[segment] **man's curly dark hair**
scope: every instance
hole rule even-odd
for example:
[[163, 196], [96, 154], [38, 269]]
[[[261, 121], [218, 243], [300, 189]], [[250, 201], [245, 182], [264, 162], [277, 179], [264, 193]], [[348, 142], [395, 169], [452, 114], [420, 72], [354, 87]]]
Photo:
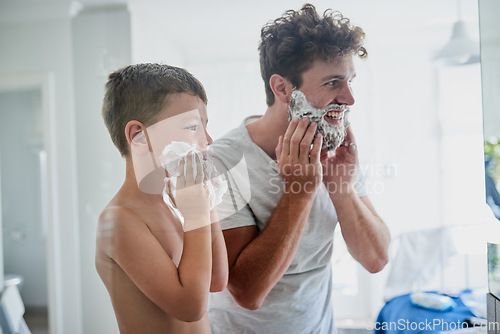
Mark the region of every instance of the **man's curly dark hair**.
[[315, 6], [306, 3], [299, 11], [288, 10], [279, 18], [266, 24], [261, 31], [261, 40], [259, 45], [261, 74], [265, 84], [267, 106], [274, 105], [274, 96], [269, 83], [270, 77], [274, 74], [279, 74], [291, 82], [296, 87], [300, 87], [302, 83], [302, 74], [310, 68], [316, 59], [330, 62], [348, 55], [357, 55], [362, 58], [367, 57], [367, 52], [362, 43], [365, 35], [362, 29], [356, 26], [352, 26], [349, 19], [344, 17], [340, 12], [329, 9], [324, 12], [322, 18], [317, 12]]

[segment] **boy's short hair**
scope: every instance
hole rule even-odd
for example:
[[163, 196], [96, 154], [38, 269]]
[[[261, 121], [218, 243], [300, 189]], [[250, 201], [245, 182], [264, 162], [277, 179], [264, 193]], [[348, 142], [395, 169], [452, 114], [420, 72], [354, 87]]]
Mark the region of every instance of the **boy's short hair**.
[[106, 89], [103, 102], [102, 115], [113, 142], [124, 158], [130, 153], [125, 131], [125, 125], [132, 120], [136, 120], [148, 126], [157, 122], [158, 115], [165, 105], [169, 96], [178, 93], [188, 93], [198, 97], [206, 104], [207, 98], [203, 85], [194, 76], [184, 69], [162, 64], [145, 63], [127, 66], [111, 73], [105, 87]]
[[261, 75], [265, 83], [267, 106], [274, 105], [274, 96], [269, 83], [270, 77], [274, 74], [279, 74], [291, 82], [294, 86], [299, 88], [302, 83], [302, 74], [310, 68], [316, 59], [331, 62], [344, 56], [356, 54], [362, 58], [367, 57], [367, 52], [362, 43], [365, 35], [362, 29], [351, 25], [348, 18], [343, 17], [341, 13], [330, 9], [325, 11], [322, 17], [319, 16], [314, 6], [310, 4], [305, 4], [300, 11], [288, 10], [282, 16], [264, 26], [261, 31], [261, 40], [259, 46], [260, 57]]

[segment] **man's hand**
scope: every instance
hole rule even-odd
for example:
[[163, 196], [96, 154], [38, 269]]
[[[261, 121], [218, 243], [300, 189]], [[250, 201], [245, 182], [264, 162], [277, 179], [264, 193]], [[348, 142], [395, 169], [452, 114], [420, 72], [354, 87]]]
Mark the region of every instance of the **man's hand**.
[[321, 183], [322, 175], [322, 168], [320, 160], [320, 153], [322, 142], [322, 137], [320, 133], [314, 139], [314, 136], [317, 126], [316, 122], [309, 123], [309, 118], [298, 119], [294, 118], [290, 123], [283, 137], [280, 136], [278, 145], [276, 148], [276, 155], [278, 163], [278, 170], [285, 183], [285, 192], [296, 194], [304, 194], [315, 195], [318, 188]]
[[336, 197], [344, 195], [352, 191], [352, 185], [355, 180], [357, 169], [358, 158], [357, 153], [357, 148], [351, 127], [349, 127], [343, 143], [335, 150], [335, 155], [322, 159], [323, 171], [323, 181], [331, 197]]

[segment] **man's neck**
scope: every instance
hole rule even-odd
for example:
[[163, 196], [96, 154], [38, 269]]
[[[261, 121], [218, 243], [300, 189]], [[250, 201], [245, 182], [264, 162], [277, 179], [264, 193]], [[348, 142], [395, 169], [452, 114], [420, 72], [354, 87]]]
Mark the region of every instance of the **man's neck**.
[[288, 126], [288, 121], [286, 115], [286, 110], [282, 106], [278, 106], [276, 102], [274, 106], [269, 107], [264, 115], [255, 121], [246, 126], [252, 141], [271, 157], [272, 159], [276, 159], [275, 150], [279, 140], [279, 136], [284, 134]]

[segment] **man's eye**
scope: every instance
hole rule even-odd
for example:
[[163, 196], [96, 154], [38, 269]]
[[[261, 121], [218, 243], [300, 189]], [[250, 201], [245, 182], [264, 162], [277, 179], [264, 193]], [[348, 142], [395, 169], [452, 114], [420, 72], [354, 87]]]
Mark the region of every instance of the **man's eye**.
[[326, 85], [331, 86], [338, 86], [339, 82], [338, 80], [332, 80], [334, 81], [330, 81], [326, 83]]

